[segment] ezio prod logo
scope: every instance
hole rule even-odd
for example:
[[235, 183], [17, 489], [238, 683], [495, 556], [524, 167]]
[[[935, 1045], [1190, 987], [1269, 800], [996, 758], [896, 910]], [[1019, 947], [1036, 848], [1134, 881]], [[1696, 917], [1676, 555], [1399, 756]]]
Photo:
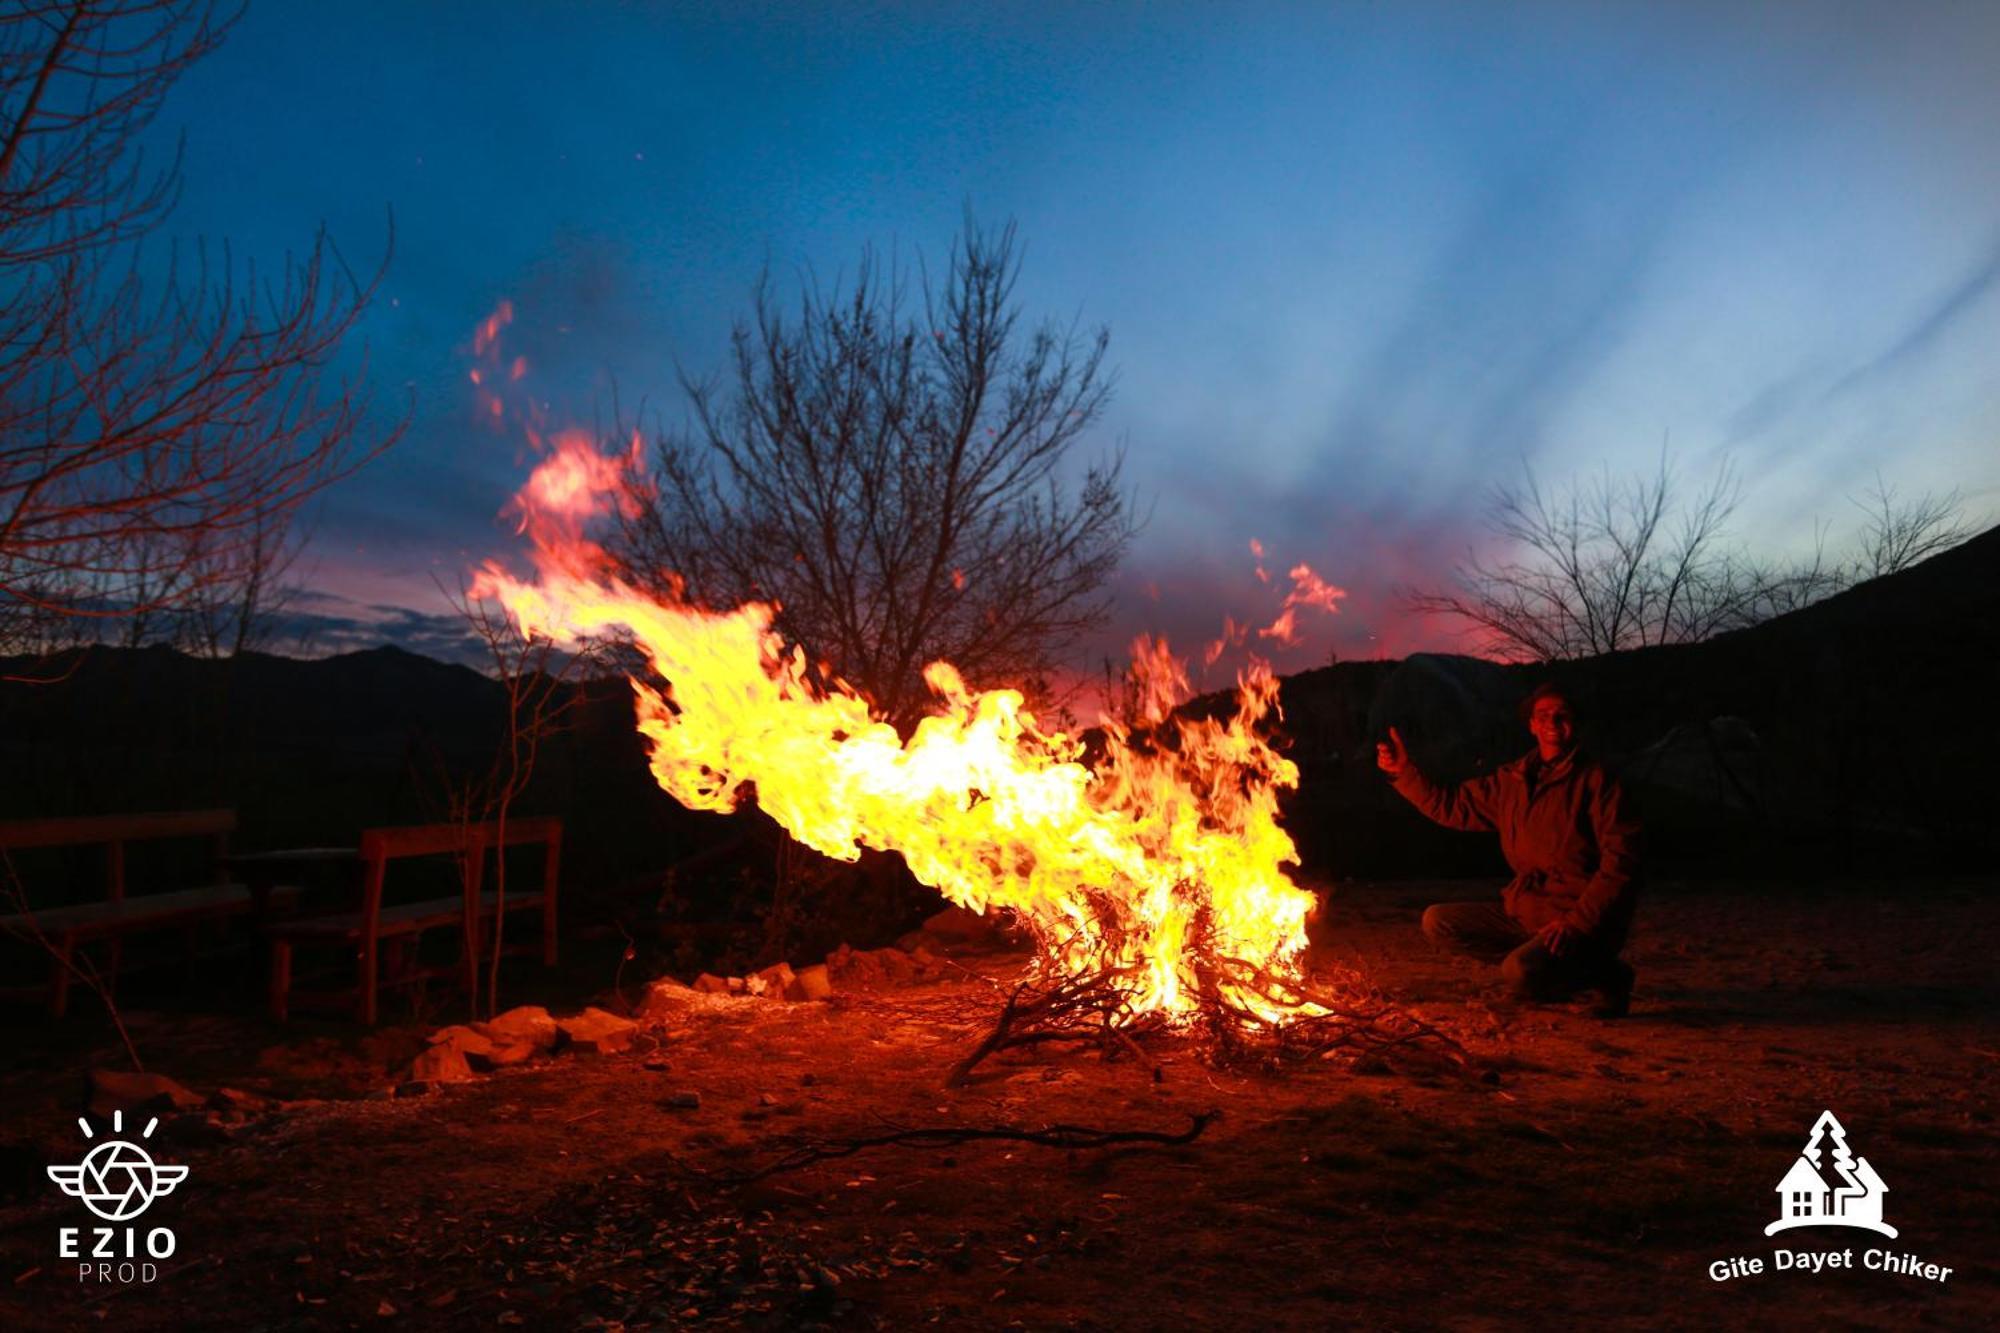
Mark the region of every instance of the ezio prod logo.
[[[1779, 1217], [1764, 1229], [1767, 1236], [1796, 1228], [1839, 1227], [1863, 1229], [1893, 1239], [1900, 1233], [1884, 1220], [1884, 1197], [1890, 1190], [1865, 1157], [1857, 1157], [1849, 1147], [1845, 1129], [1829, 1109], [1815, 1121], [1799, 1155], [1777, 1185]], [[1813, 1273], [1857, 1267], [1852, 1247], [1839, 1250], [1774, 1249], [1768, 1266], [1762, 1257], [1744, 1256], [1718, 1260], [1708, 1266], [1709, 1277], [1716, 1282], [1774, 1271], [1796, 1270]], [[1916, 1255], [1878, 1247], [1865, 1248], [1858, 1267], [1944, 1284], [1954, 1270], [1923, 1260]]]
[[[91, 1212], [108, 1223], [128, 1223], [138, 1218], [157, 1199], [173, 1191], [189, 1175], [187, 1166], [157, 1164], [139, 1143], [114, 1136], [92, 1147], [79, 1165], [49, 1165], [47, 1174], [68, 1194], [81, 1198]], [[157, 1262], [173, 1255], [177, 1241], [171, 1228], [156, 1225], [142, 1234], [137, 1226], [80, 1228], [64, 1226], [58, 1233], [58, 1256], [78, 1261], [78, 1282], [150, 1283], [158, 1277]], [[113, 1114], [112, 1135], [123, 1135], [123, 1111]], [[87, 1119], [77, 1121], [86, 1140], [96, 1137]], [[149, 1139], [159, 1122], [151, 1118], [139, 1136]]]

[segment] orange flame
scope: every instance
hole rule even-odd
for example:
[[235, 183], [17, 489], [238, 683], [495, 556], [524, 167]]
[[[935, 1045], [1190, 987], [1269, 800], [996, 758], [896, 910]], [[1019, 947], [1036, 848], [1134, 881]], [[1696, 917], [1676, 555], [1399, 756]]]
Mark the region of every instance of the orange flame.
[[622, 628], [649, 657], [665, 688], [634, 680], [638, 728], [649, 741], [651, 771], [661, 787], [689, 807], [728, 813], [750, 796], [796, 839], [832, 857], [853, 861], [863, 847], [898, 851], [917, 877], [967, 909], [1008, 908], [1033, 936], [1047, 965], [1071, 974], [1110, 968], [1122, 973], [1138, 1011], [1188, 1017], [1206, 993], [1273, 1020], [1315, 1010], [1280, 1010], [1217, 970], [1218, 959], [1237, 959], [1281, 975], [1295, 974], [1313, 898], [1286, 876], [1296, 848], [1277, 822], [1277, 793], [1299, 777], [1257, 729], [1275, 707], [1278, 681], [1259, 663], [1241, 677], [1235, 715], [1220, 721], [1171, 719], [1187, 677], [1162, 641], [1134, 645], [1146, 719], [1156, 729], [1142, 740], [1109, 721], [1105, 760], [1087, 768], [1079, 740], [1042, 728], [1015, 689], [971, 690], [948, 662], [933, 662], [924, 673], [936, 702], [906, 740], [843, 684], [822, 690], [809, 679], [804, 656], [772, 630], [775, 608], [754, 602], [725, 613], [647, 595], [621, 581], [583, 530], [588, 519], [630, 500], [639, 480], [640, 454], [599, 455], [581, 434], [563, 435], [513, 503], [532, 546], [536, 578], [523, 581], [493, 562], [482, 569], [474, 592], [501, 601], [525, 632], [567, 642]]
[[1270, 625], [1258, 630], [1259, 638], [1272, 638], [1286, 647], [1295, 646], [1299, 641], [1297, 630], [1297, 614], [1300, 608], [1313, 607], [1332, 613], [1338, 612], [1338, 601], [1347, 595], [1345, 590], [1326, 583], [1306, 564], [1300, 562], [1288, 572], [1294, 586], [1285, 598], [1278, 616]]
[[513, 320], [514, 313], [511, 301], [502, 298], [493, 311], [480, 324], [475, 332], [474, 351], [476, 355], [484, 356], [495, 347], [500, 334]]

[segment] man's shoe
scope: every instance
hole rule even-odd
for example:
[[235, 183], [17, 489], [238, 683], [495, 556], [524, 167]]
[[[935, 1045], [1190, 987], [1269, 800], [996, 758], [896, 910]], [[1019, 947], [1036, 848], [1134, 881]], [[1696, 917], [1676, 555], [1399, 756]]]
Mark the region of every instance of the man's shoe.
[[1610, 976], [1600, 989], [1599, 996], [1590, 1011], [1594, 1017], [1607, 1020], [1625, 1017], [1629, 1013], [1631, 995], [1635, 979], [1634, 969], [1622, 961], [1614, 961]]

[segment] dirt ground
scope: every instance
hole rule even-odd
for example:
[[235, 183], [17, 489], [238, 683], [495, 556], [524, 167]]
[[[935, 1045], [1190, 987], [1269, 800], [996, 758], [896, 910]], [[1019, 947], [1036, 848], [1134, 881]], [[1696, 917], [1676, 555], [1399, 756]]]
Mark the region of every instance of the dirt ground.
[[[711, 998], [668, 1023], [658, 1052], [527, 1065], [424, 1097], [296, 1102], [213, 1143], [161, 1148], [191, 1175], [144, 1218], [175, 1230], [179, 1249], [150, 1286], [86, 1284], [56, 1254], [56, 1228], [93, 1220], [45, 1180], [43, 1166], [77, 1159], [75, 1071], [50, 1064], [5, 1075], [8, 1188], [0, 1212], [0, 1328], [578, 1327], [1513, 1328], [1549, 1322], [1639, 1327], [1993, 1327], [2000, 1324], [2000, 1152], [1993, 1119], [2000, 1108], [2000, 894], [1991, 882], [1818, 885], [1657, 885], [1630, 952], [1641, 979], [1632, 1016], [1620, 1022], [1504, 1002], [1492, 971], [1432, 953], [1413, 925], [1424, 902], [1479, 894], [1478, 885], [1341, 884], [1316, 930], [1323, 956], [1353, 963], [1473, 1052], [1473, 1071], [1323, 1061], [1273, 1072], [1213, 1069], [1183, 1042], [1152, 1043], [1157, 1065], [1046, 1048], [998, 1057], [967, 1088], [946, 1090], [943, 1075], [984, 1033], [998, 994], [976, 978], [842, 995], [828, 1005]], [[1825, 1108], [1890, 1187], [1884, 1212], [1901, 1237], [1824, 1226], [1765, 1237], [1783, 1177]], [[841, 1140], [906, 1128], [1077, 1125], [1174, 1132], [1211, 1109], [1222, 1114], [1194, 1143], [1071, 1152], [1005, 1141], [876, 1149], [730, 1188], [697, 1174], [757, 1169], [804, 1140]], [[215, 1019], [205, 1076], [284, 1095], [301, 1086], [270, 1028]], [[376, 1082], [402, 1035], [319, 1043]], [[1779, 1250], [1853, 1252], [1854, 1271], [1771, 1271]], [[1951, 1268], [1943, 1282], [1860, 1267], [1880, 1249]], [[1759, 1257], [1766, 1271], [1715, 1281], [1711, 1264]], [[961, 957], [966, 968], [1004, 978], [1018, 959]], [[172, 1030], [138, 1015], [155, 1049]], [[194, 1083], [157, 1048], [155, 1064]]]

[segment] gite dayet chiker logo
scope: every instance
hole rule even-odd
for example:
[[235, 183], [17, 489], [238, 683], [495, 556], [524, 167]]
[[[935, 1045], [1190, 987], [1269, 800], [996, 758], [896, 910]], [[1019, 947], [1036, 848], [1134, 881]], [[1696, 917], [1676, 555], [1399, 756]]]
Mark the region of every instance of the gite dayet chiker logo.
[[[1813, 1123], [1802, 1151], [1776, 1186], [1779, 1216], [1764, 1229], [1767, 1236], [1804, 1227], [1846, 1227], [1867, 1230], [1895, 1240], [1900, 1233], [1884, 1220], [1884, 1198], [1890, 1190], [1865, 1157], [1857, 1157], [1848, 1145], [1845, 1128], [1828, 1109]], [[1768, 1266], [1762, 1257], [1742, 1256], [1714, 1261], [1707, 1270], [1714, 1281], [1791, 1270], [1816, 1273], [1835, 1268], [1857, 1268], [1854, 1248], [1835, 1250], [1774, 1249]], [[1886, 1247], [1865, 1248], [1858, 1267], [1944, 1284], [1953, 1270]]]
[[[112, 1136], [91, 1148], [77, 1165], [49, 1165], [47, 1173], [67, 1194], [80, 1198], [94, 1215], [108, 1223], [132, 1223], [157, 1199], [173, 1191], [189, 1175], [187, 1166], [157, 1164], [143, 1146], [124, 1137], [123, 1111], [113, 1113]], [[78, 1282], [150, 1283], [158, 1277], [157, 1262], [173, 1255], [177, 1241], [171, 1228], [126, 1226], [60, 1227], [57, 1248], [60, 1258], [78, 1261]], [[96, 1138], [88, 1119], [77, 1121], [86, 1140]], [[139, 1138], [150, 1138], [159, 1121], [151, 1118]]]

